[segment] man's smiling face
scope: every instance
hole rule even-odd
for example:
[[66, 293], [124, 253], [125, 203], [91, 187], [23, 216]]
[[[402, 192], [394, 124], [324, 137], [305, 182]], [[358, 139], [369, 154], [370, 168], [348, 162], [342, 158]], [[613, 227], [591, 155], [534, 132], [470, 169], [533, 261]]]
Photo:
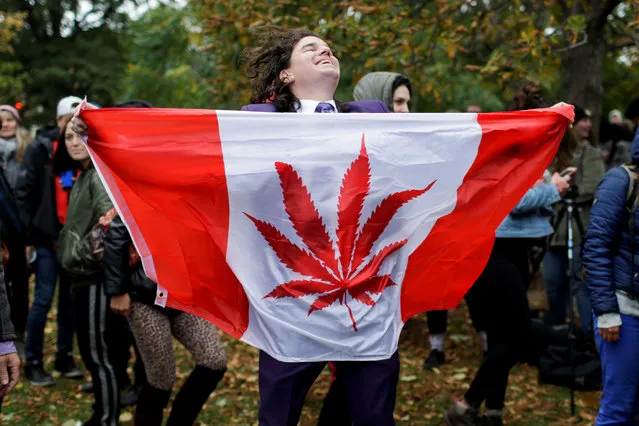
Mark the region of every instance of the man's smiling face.
[[281, 75], [283, 79], [288, 75], [292, 75], [293, 80], [290, 84], [292, 89], [296, 87], [304, 88], [308, 88], [317, 83], [327, 79], [338, 82], [340, 77], [340, 69], [338, 59], [333, 55], [331, 50], [327, 43], [316, 37], [312, 36], [308, 36], [301, 39], [294, 47], [291, 56], [289, 68], [283, 71]]

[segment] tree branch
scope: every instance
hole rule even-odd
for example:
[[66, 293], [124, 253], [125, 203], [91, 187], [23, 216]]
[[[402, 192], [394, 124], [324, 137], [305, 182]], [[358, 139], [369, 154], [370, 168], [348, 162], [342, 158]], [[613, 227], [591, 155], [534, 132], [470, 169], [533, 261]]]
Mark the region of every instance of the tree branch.
[[[612, 17], [612, 22], [608, 21], [608, 27], [613, 34], [619, 38], [614, 44], [613, 48], [621, 48], [629, 46], [634, 44], [639, 48], [639, 35], [628, 29], [628, 23], [619, 17], [613, 14]], [[615, 26], [613, 22], [617, 22], [621, 25]]]
[[599, 29], [603, 28], [606, 24], [607, 18], [621, 2], [621, 0], [607, 0], [594, 12], [592, 21], [593, 21], [595, 29]]

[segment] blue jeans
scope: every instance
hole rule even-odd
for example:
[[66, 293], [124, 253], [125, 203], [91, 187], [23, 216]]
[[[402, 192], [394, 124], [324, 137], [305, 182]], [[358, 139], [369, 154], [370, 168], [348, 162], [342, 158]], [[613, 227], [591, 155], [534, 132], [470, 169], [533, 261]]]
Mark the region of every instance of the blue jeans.
[[622, 324], [620, 328], [620, 337], [618, 341], [613, 343], [605, 340], [598, 334], [598, 330], [595, 326], [595, 339], [598, 347], [603, 369], [603, 392], [601, 398], [600, 407], [595, 426], [613, 425], [634, 426], [634, 418], [639, 412], [639, 361], [639, 318], [627, 315], [621, 314]]
[[[551, 247], [546, 253], [543, 260], [543, 275], [549, 306], [549, 323], [553, 325], [564, 324], [566, 319], [568, 304], [568, 285], [566, 277], [566, 270], [568, 261], [566, 248]], [[592, 331], [592, 311], [589, 293], [581, 277], [581, 251], [580, 247], [575, 247], [574, 252], [572, 271], [574, 275], [574, 279], [572, 283], [573, 295], [576, 298], [581, 328], [589, 335]]]
[[[55, 252], [48, 248], [37, 247], [37, 257], [35, 263], [35, 271], [36, 277], [34, 299], [27, 321], [27, 338], [25, 348], [27, 362], [34, 361], [41, 361], [43, 356], [44, 332], [48, 313], [53, 302], [58, 274], [58, 267]], [[61, 272], [59, 281], [57, 323], [58, 334], [57, 339], [58, 355], [66, 355], [72, 353], [73, 347], [74, 321], [74, 312], [71, 300], [69, 279]]]

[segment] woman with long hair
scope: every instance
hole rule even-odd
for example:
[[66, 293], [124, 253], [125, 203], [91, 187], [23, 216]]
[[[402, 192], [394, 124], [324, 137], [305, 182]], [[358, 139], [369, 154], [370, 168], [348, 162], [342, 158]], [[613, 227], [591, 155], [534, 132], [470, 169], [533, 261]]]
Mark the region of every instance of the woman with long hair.
[[31, 142], [31, 138], [29, 132], [22, 125], [21, 117], [18, 111], [14, 107], [7, 105], [0, 105], [0, 157], [1, 165], [5, 171], [5, 175], [12, 189], [15, 189], [18, 178], [20, 164], [24, 156], [24, 153], [27, 147]]
[[[108, 308], [108, 300], [103, 290], [104, 282], [102, 263], [91, 244], [92, 231], [107, 214], [113, 211], [113, 205], [93, 165], [86, 147], [78, 134], [73, 131], [68, 122], [62, 129], [59, 143], [65, 147], [64, 151], [81, 170], [71, 190], [66, 223], [60, 234], [57, 253], [58, 263], [70, 279], [75, 310], [78, 343], [83, 362], [91, 374], [95, 400], [92, 417], [83, 425], [88, 426], [114, 426], [118, 424], [120, 410], [119, 401], [119, 388], [111, 357], [112, 348], [117, 337], [115, 322], [115, 315]], [[58, 149], [56, 161], [62, 161], [63, 153]]]

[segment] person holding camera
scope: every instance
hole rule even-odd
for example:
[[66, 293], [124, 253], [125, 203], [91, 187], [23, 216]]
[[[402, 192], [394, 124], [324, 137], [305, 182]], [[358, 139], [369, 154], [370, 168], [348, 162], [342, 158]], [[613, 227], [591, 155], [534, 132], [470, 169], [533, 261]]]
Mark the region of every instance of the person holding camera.
[[596, 192], [584, 243], [583, 258], [586, 280], [594, 313], [595, 338], [602, 364], [603, 391], [596, 425], [632, 425], [634, 417], [639, 413], [639, 318], [639, 259], [638, 254], [639, 240], [636, 231], [639, 222], [638, 199], [639, 132], [636, 132], [632, 146], [632, 164], [614, 168], [606, 173]]
[[[589, 141], [592, 126], [589, 111], [575, 105], [575, 120], [572, 129], [568, 129], [565, 136], [568, 140], [568, 144], [563, 144], [551, 166], [551, 170], [560, 173], [572, 173], [571, 189], [567, 195], [574, 201], [576, 208], [573, 237], [573, 247], [577, 248], [573, 251], [572, 274], [572, 285], [579, 312], [580, 326], [587, 335], [592, 335], [592, 323], [590, 298], [584, 283], [581, 278], [581, 250], [585, 227], [588, 223], [593, 198], [597, 187], [605, 172], [604, 160], [599, 151]], [[552, 325], [564, 324], [566, 320], [568, 302], [568, 286], [570, 281], [566, 275], [568, 267], [568, 225], [564, 204], [556, 204], [555, 209], [554, 233], [549, 240], [549, 246], [543, 260], [543, 275], [549, 306], [547, 322]]]

